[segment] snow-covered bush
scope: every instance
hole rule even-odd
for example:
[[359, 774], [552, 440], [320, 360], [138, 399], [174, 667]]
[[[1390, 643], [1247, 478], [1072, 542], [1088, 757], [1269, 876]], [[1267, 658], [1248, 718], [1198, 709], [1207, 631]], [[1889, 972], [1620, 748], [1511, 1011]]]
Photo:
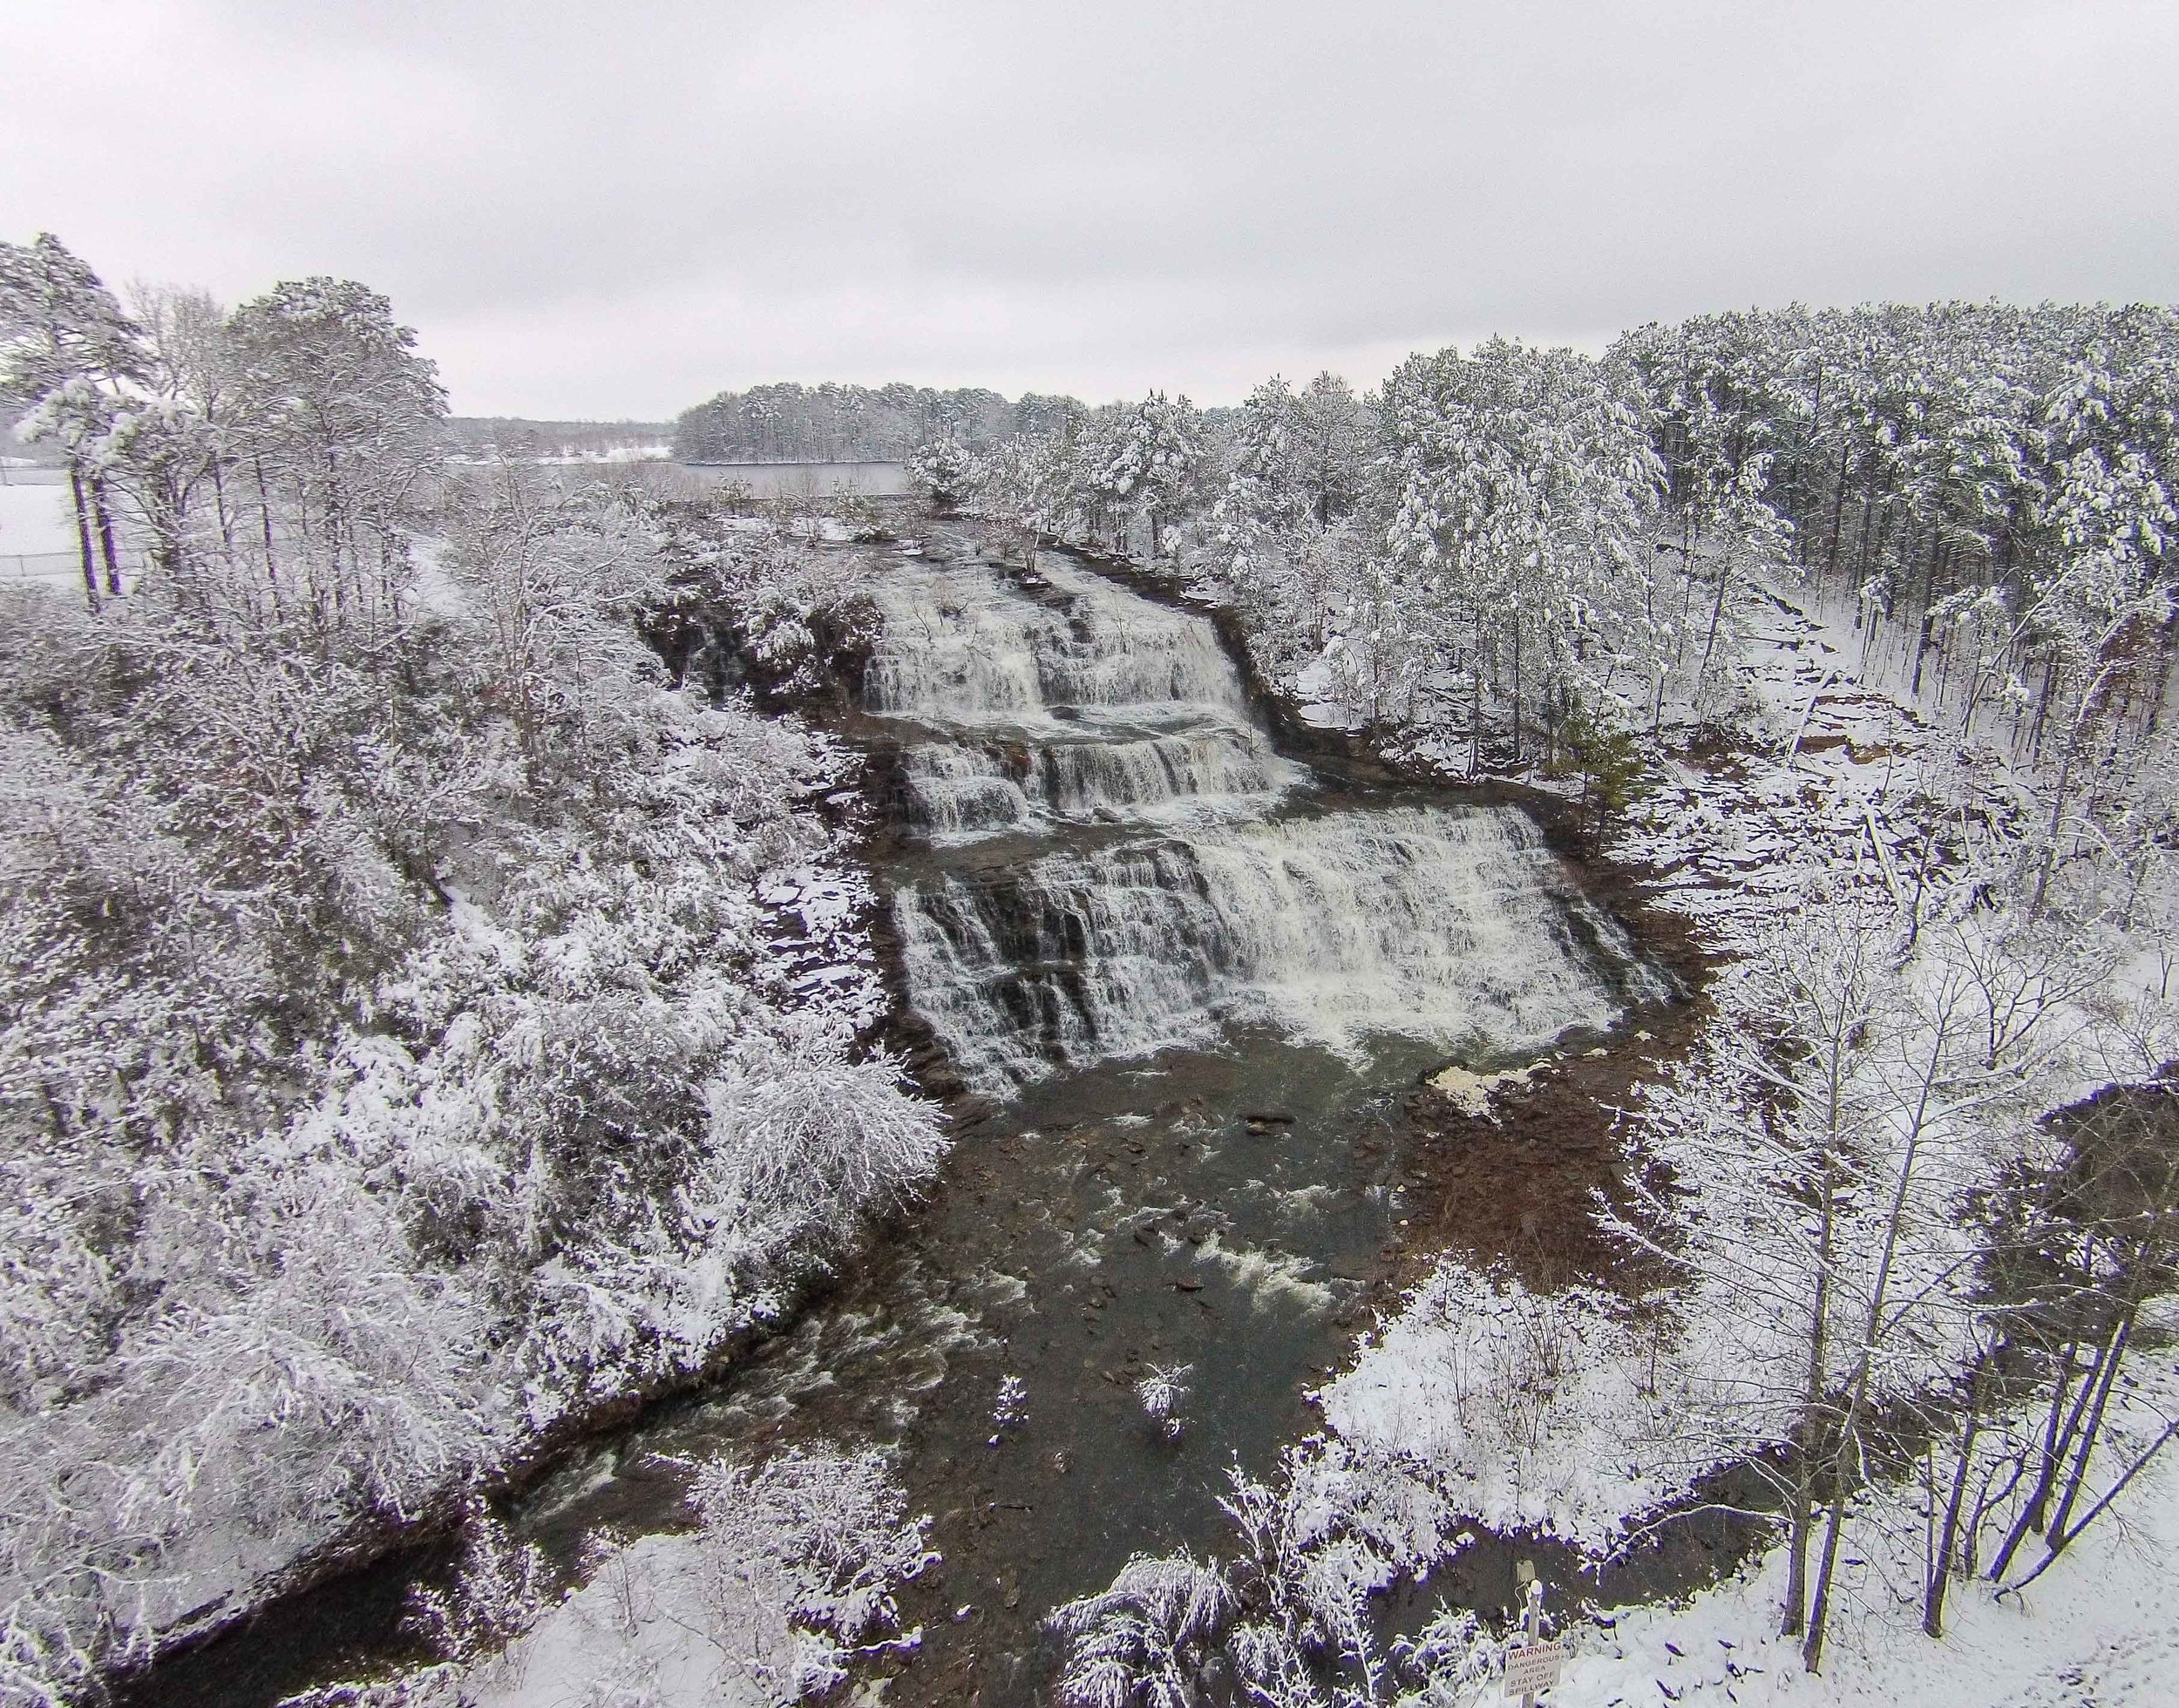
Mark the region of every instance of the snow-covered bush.
[[1076, 1708], [1188, 1708], [1198, 1700], [1198, 1683], [1232, 1607], [1232, 1593], [1219, 1571], [1185, 1553], [1170, 1556], [1137, 1556], [1129, 1562], [1105, 1591], [1065, 1604], [1049, 1616], [1049, 1624], [1069, 1642], [1059, 1690], [1063, 1699]]
[[1190, 1391], [1192, 1366], [1185, 1364], [1172, 1366], [1154, 1364], [1136, 1385], [1135, 1392], [1145, 1414], [1164, 1439], [1178, 1441], [1185, 1429], [1185, 1409]]
[[446, 1588], [424, 1588], [412, 1591], [411, 1621], [433, 1649], [451, 1662], [472, 1664], [494, 1655], [535, 1623], [548, 1603], [549, 1589], [544, 1554], [533, 1544], [515, 1542], [501, 1522], [481, 1501], [472, 1498], [465, 1506], [463, 1557], [453, 1583]]
[[894, 1590], [934, 1560], [924, 1542], [926, 1520], [907, 1518], [905, 1498], [879, 1454], [791, 1448], [754, 1467], [723, 1462], [708, 1467], [696, 1484], [710, 1616], [725, 1642], [730, 1666], [783, 1705], [822, 1694], [845, 1681], [847, 1661], [891, 1648], [914, 1647], [919, 1634], [901, 1630]]

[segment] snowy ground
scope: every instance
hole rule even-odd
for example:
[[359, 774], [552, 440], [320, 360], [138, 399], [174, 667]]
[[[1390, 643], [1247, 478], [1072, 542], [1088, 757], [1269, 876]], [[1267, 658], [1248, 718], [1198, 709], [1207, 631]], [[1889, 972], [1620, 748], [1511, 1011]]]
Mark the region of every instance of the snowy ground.
[[[1908, 889], [1915, 878], [1920, 827], [1904, 820], [1902, 810], [1930, 753], [1931, 730], [1916, 713], [1855, 681], [1838, 640], [1795, 607], [1778, 599], [1762, 608], [1743, 653], [1745, 688], [1758, 711], [1755, 742], [1715, 768], [1681, 759], [1662, 766], [1664, 783], [1638, 805], [1611, 850], [1614, 858], [1657, 869], [1661, 905], [1701, 921], [1718, 948], [1734, 947], [1741, 927], [1777, 910], [1817, 873]], [[1976, 780], [1990, 811], [2009, 804], [1995, 775]]]
[[31, 478], [25, 473], [10, 471], [8, 480], [0, 485], [0, 579], [58, 579], [79, 575], [77, 559], [78, 545], [66, 485]]
[[[1999, 1601], [1983, 1583], [1953, 1588], [1942, 1643], [1919, 1630], [1919, 1540], [1862, 1523], [1849, 1530], [1844, 1602], [1822, 1674], [1806, 1675], [1795, 1642], [1775, 1637], [1782, 1573], [1782, 1550], [1774, 1550], [1747, 1572], [1675, 1608], [1643, 1608], [1620, 1616], [1613, 1630], [1584, 1631], [1560, 1685], [1543, 1699], [1553, 1708], [1606, 1708], [1618, 1704], [1878, 1705], [1936, 1708], [2148, 1708], [2179, 1701], [2179, 1457], [2156, 1461], [2129, 1489], [2127, 1505], [2100, 1518], [2048, 1572], [2020, 1595]], [[2179, 1364], [2169, 1351], [2144, 1362], [2124, 1420], [2135, 1441], [2179, 1410]]]

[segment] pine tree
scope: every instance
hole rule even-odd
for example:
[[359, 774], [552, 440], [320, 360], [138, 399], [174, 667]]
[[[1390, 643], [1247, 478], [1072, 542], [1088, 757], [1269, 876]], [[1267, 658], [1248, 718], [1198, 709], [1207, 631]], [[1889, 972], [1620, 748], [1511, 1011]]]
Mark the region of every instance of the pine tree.
[[110, 428], [130, 384], [143, 378], [146, 359], [141, 330], [126, 316], [95, 273], [48, 232], [26, 247], [0, 241], [0, 399], [29, 411], [24, 426], [31, 437], [58, 439], [67, 459], [86, 597], [93, 611], [99, 606], [98, 562], [104, 565], [105, 593], [121, 593], [119, 559], [97, 445]]

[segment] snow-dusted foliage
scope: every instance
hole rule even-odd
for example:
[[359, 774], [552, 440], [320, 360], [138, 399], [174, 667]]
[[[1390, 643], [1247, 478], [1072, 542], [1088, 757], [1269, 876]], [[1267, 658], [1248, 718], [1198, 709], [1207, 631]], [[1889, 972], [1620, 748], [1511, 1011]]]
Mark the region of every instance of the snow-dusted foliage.
[[[685, 1378], [781, 1306], [797, 1278], [867, 1212], [893, 1207], [931, 1169], [943, 1141], [892, 1061], [859, 1044], [883, 1003], [864, 931], [870, 892], [844, 850], [854, 767], [837, 746], [735, 697], [676, 688], [646, 638], [708, 598], [730, 628], [770, 599], [814, 614], [782, 544], [707, 558], [700, 532], [629, 497], [565, 491], [509, 469], [444, 485], [427, 451], [441, 406], [430, 369], [374, 293], [321, 280], [282, 288], [224, 321], [169, 302], [128, 373], [98, 355], [99, 392], [189, 425], [84, 443], [112, 492], [160, 497], [161, 548], [122, 600], [13, 592], [0, 631], [0, 1602], [10, 1690], [63, 1691], [185, 1616], [214, 1610], [348, 1524], [404, 1518], [607, 1399]], [[18, 390], [127, 329], [77, 308], [74, 342], [26, 320], [10, 250], [6, 347]], [[218, 477], [181, 479], [172, 447], [186, 438]]]
[[1153, 562], [1178, 544], [1172, 529], [1202, 507], [1214, 452], [1201, 413], [1186, 399], [1153, 391], [1139, 403], [1087, 410], [1068, 404], [1050, 425], [993, 447], [976, 461], [970, 488], [979, 511], [1034, 530], [1126, 551], [1139, 523]]
[[895, 1592], [936, 1561], [924, 1543], [927, 1519], [907, 1517], [905, 1498], [879, 1454], [822, 1446], [789, 1449], [757, 1466], [720, 1460], [697, 1468], [692, 1490], [701, 1519], [694, 1532], [624, 1542], [595, 1537], [586, 1583], [562, 1599], [541, 1593], [533, 1552], [513, 1545], [486, 1516], [474, 1516], [462, 1567], [450, 1589], [413, 1596], [419, 1623], [446, 1659], [384, 1681], [322, 1686], [289, 1699], [283, 1708], [506, 1708], [576, 1703], [610, 1708], [779, 1708], [832, 1695], [854, 1660], [914, 1649], [920, 1633], [902, 1628]]
[[1860, 676], [1880, 681], [1931, 719], [2045, 773], [2040, 810], [2046, 869], [2101, 845], [2136, 871], [2170, 832], [2175, 492], [2179, 492], [2179, 442], [2174, 439], [2179, 322], [2169, 308], [1939, 304], [1706, 317], [1628, 334], [1612, 354], [1643, 376], [1687, 544], [1729, 553], [1738, 539], [1789, 559], [1793, 573], [1855, 631]]
[[1061, 1699], [1083, 1708], [1175, 1707], [1212, 1699], [1279, 1708], [1455, 1708], [1481, 1700], [1497, 1683], [1504, 1644], [1471, 1610], [1442, 1608], [1416, 1637], [1381, 1644], [1368, 1602], [1402, 1569], [1422, 1562], [1416, 1544], [1435, 1545], [1431, 1530], [1398, 1491], [1417, 1480], [1390, 1463], [1369, 1464], [1335, 1448], [1289, 1452], [1276, 1488], [1232, 1471], [1231, 1496], [1221, 1503], [1237, 1530], [1232, 1562], [1202, 1562], [1187, 1553], [1134, 1557], [1105, 1590], [1057, 1609], [1049, 1623], [1067, 1643], [1059, 1685]]
[[533, 1544], [517, 1543], [482, 1501], [472, 1496], [465, 1509], [463, 1559], [451, 1583], [445, 1588], [422, 1588], [411, 1593], [411, 1622], [436, 1651], [452, 1663], [471, 1663], [493, 1657], [536, 1622], [552, 1598], [543, 1552]]
[[1185, 1430], [1185, 1409], [1193, 1367], [1187, 1365], [1172, 1366], [1152, 1364], [1147, 1374], [1136, 1384], [1136, 1393], [1146, 1416], [1166, 1439], [1177, 1441]]
[[824, 1693], [844, 1681], [848, 1659], [915, 1641], [915, 1633], [901, 1633], [893, 1590], [933, 1560], [922, 1539], [926, 1521], [906, 1518], [905, 1499], [879, 1454], [789, 1449], [755, 1468], [721, 1463], [704, 1473], [697, 1488], [714, 1620], [737, 1651], [730, 1658], [750, 1683], [783, 1705]]
[[1187, 1708], [1197, 1700], [1196, 1683], [1229, 1610], [1232, 1597], [1224, 1578], [1215, 1569], [1183, 1554], [1171, 1556], [1139, 1556], [1129, 1562], [1105, 1591], [1058, 1608], [1049, 1617], [1052, 1627], [1069, 1639], [1069, 1656], [1060, 1686], [1062, 1698], [1077, 1708]]
[[1020, 432], [1035, 430], [1060, 400], [1027, 394], [1012, 404], [995, 392], [969, 388], [944, 390], [897, 384], [876, 388], [829, 383], [809, 387], [790, 383], [756, 386], [743, 393], [723, 392], [680, 415], [673, 436], [675, 457], [687, 463], [832, 462], [908, 458], [919, 445], [943, 434], [974, 450]]
[[974, 476], [974, 463], [969, 452], [953, 437], [940, 436], [918, 446], [908, 460], [906, 472], [912, 489], [940, 511], [950, 511], [967, 495]]

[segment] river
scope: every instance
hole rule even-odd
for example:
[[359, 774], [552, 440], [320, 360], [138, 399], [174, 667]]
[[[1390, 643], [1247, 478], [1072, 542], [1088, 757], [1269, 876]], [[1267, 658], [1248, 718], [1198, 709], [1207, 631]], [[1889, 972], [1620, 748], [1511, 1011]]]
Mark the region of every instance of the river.
[[[1034, 571], [985, 560], [965, 535], [940, 536], [920, 559], [872, 554], [885, 628], [843, 732], [865, 743], [894, 825], [878, 866], [926, 1083], [953, 1095], [959, 1141], [932, 1196], [795, 1322], [707, 1391], [669, 1402], [569, 1458], [514, 1505], [515, 1525], [567, 1562], [596, 1528], [628, 1535], [680, 1526], [689, 1461], [808, 1435], [888, 1447], [945, 1562], [908, 1598], [927, 1638], [890, 1702], [1040, 1701], [1050, 1661], [1038, 1623], [1055, 1603], [1102, 1587], [1133, 1551], [1216, 1545], [1227, 1467], [1269, 1471], [1281, 1447], [1317, 1427], [1306, 1393], [1345, 1357], [1403, 1224], [1395, 1122], [1419, 1075], [1449, 1060], [1489, 1068], [1592, 1045], [1666, 988], [1618, 923], [1590, 903], [1524, 810], [1426, 790], [1359, 783], [1280, 749], [1207, 617], [1143, 596], [1065, 554], [1046, 551]], [[388, 1654], [401, 1567], [341, 1598], [338, 1584], [289, 1611], [285, 1635], [241, 1634], [160, 1669], [160, 1701], [266, 1702], [331, 1668]], [[1152, 1422], [1133, 1390], [1152, 1365], [1190, 1366], [1178, 1440]], [[994, 1421], [1002, 1382], [1019, 1387], [1019, 1422]]]

